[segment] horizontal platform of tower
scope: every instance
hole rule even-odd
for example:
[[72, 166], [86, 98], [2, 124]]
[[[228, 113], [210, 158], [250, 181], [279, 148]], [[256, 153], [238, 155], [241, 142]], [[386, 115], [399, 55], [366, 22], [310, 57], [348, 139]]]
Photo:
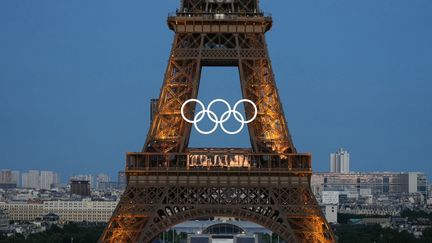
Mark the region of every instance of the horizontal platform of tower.
[[268, 16], [242, 17], [227, 15], [221, 15], [217, 16], [211, 15], [205, 15], [201, 16], [195, 16], [191, 17], [187, 16], [172, 16], [168, 17], [168, 25], [170, 29], [177, 33], [218, 33], [222, 32], [229, 33], [264, 33], [271, 29], [272, 23], [272, 18]]
[[181, 0], [181, 6], [180, 11], [186, 13], [200, 13], [204, 12], [211, 13], [234, 13], [234, 12], [246, 14], [247, 13], [253, 13], [260, 12], [259, 7], [259, 0]]
[[126, 172], [139, 171], [191, 171], [189, 172], [212, 170], [220, 172], [228, 171], [245, 172], [249, 173], [254, 172], [277, 172], [291, 174], [299, 173], [307, 175], [311, 173], [311, 155], [295, 153], [289, 154], [259, 153], [239, 151], [228, 151], [224, 150], [218, 151], [211, 151], [204, 149], [193, 151], [189, 151], [185, 153], [154, 153], [150, 152], [132, 153], [127, 154]]
[[222, 0], [218, 1], [204, 0], [189, 0], [187, 1], [183, 1], [181, 9], [177, 10], [175, 14], [171, 14], [168, 18], [168, 25], [170, 29], [177, 33], [222, 33], [264, 33], [272, 28], [272, 18], [270, 15], [266, 15], [258, 9], [258, 1], [248, 0]]
[[272, 25], [272, 17], [261, 14], [254, 14], [245, 16], [234, 14], [210, 14], [206, 13], [195, 15], [178, 13], [175, 15], [168, 16], [168, 25], [171, 30], [178, 33], [189, 33], [193, 32], [200, 33], [215, 33], [219, 32], [234, 33], [264, 33], [271, 29]]

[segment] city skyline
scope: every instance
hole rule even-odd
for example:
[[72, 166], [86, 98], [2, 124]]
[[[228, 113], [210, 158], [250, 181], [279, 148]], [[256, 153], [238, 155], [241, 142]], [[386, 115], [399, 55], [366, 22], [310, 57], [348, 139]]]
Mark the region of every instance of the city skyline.
[[[112, 176], [105, 172], [88, 173], [84, 172], [72, 173], [73, 174], [63, 176], [55, 171], [43, 170], [29, 169], [25, 171], [14, 170], [7, 168], [0, 168], [0, 183], [10, 183], [8, 182], [2, 181], [2, 172], [7, 171], [14, 173], [18, 173], [18, 181], [12, 179], [12, 182], [16, 182], [18, 187], [23, 187], [23, 175], [30, 172], [35, 171], [39, 172], [39, 176], [42, 177], [42, 172], [49, 173], [54, 173], [57, 179], [60, 184], [68, 184], [72, 180], [76, 179], [81, 180], [88, 180], [92, 188], [98, 188], [98, 183], [103, 182], [111, 182], [126, 183], [124, 176], [119, 174], [125, 174], [125, 171], [118, 171]], [[394, 171], [390, 170], [376, 171], [354, 171], [350, 170], [348, 173], [344, 172], [332, 172], [330, 167], [328, 170], [322, 171], [314, 171], [318, 174], [323, 173], [346, 174], [351, 174], [374, 173], [424, 173], [429, 181], [431, 181], [432, 175], [427, 174], [423, 171], [417, 171], [413, 170], [409, 171]]]
[[[125, 151], [139, 151], [144, 142], [150, 119], [149, 101], [158, 93], [167, 58], [172, 35], [163, 21], [147, 25], [153, 19], [164, 19], [167, 13], [178, 7], [177, 1], [154, 3], [153, 11], [143, 11], [145, 4], [135, 0], [127, 4], [110, 1], [87, 3], [85, 9], [78, 3], [44, 2], [20, 4], [15, 1], [1, 1], [0, 6], [0, 31], [9, 34], [0, 40], [0, 134], [0, 163], [3, 167], [22, 171], [32, 169], [57, 171], [66, 178], [73, 174], [105, 172], [113, 178], [124, 166]], [[429, 67], [429, 58], [432, 54], [432, 35], [430, 29], [432, 2], [379, 1], [349, 1], [337, 4], [333, 1], [292, 2], [262, 2], [264, 11], [271, 11], [277, 23], [268, 38], [276, 76], [290, 129], [299, 150], [313, 153], [313, 171], [328, 171], [328, 154], [342, 146], [352, 153], [351, 167], [353, 171], [424, 171], [430, 177], [432, 173], [431, 160], [428, 151], [432, 144], [428, 138], [432, 135], [432, 106], [430, 100], [432, 72]], [[236, 70], [227, 68], [224, 73], [206, 67], [203, 71], [204, 81], [200, 91], [203, 99], [226, 98], [231, 101], [238, 100], [239, 88]], [[214, 138], [200, 136], [194, 131], [191, 138], [191, 146], [248, 145], [247, 130], [235, 137], [216, 134]], [[157, 41], [146, 36], [143, 27], [157, 35]]]
[[26, 188], [43, 189], [47, 190], [51, 189], [51, 186], [56, 186], [63, 183], [68, 184], [72, 180], [88, 180], [91, 186], [95, 188], [99, 188], [99, 184], [102, 183], [114, 182], [125, 183], [125, 178], [123, 178], [124, 171], [118, 171], [115, 179], [114, 180], [109, 176], [102, 172], [96, 174], [76, 173], [63, 177], [58, 173], [56, 171], [44, 170], [29, 169], [25, 171], [16, 170], [12, 170], [8, 168], [0, 168], [0, 184], [16, 184], [16, 188]]

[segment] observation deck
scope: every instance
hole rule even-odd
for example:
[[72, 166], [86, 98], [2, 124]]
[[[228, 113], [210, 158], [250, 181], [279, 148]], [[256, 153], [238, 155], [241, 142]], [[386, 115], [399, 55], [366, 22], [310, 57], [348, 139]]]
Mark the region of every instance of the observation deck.
[[218, 33], [222, 32], [227, 33], [264, 33], [271, 29], [273, 21], [271, 15], [260, 12], [232, 12], [222, 13], [200, 12], [188, 12], [184, 11], [182, 12], [178, 11], [169, 15], [167, 22], [170, 29], [177, 33]]
[[127, 157], [126, 170], [129, 184], [164, 185], [185, 185], [189, 186], [206, 184], [209, 185], [220, 185], [229, 186], [234, 184], [248, 186], [266, 186], [279, 185], [284, 183], [291, 184], [307, 184], [312, 173], [311, 166], [311, 154], [278, 154], [256, 153], [246, 149], [192, 149], [186, 153], [152, 153], [148, 152], [134, 153], [127, 153]]
[[258, 172], [265, 172], [270, 173], [274, 172], [281, 173], [311, 173], [311, 155], [307, 153], [303, 154], [286, 154], [264, 153], [254, 153], [247, 149], [192, 149], [185, 153], [163, 153], [141, 152], [135, 152], [127, 153], [127, 157], [126, 172], [163, 172], [181, 172], [179, 171], [194, 172], [216, 171], [223, 172], [245, 172], [249, 173]]

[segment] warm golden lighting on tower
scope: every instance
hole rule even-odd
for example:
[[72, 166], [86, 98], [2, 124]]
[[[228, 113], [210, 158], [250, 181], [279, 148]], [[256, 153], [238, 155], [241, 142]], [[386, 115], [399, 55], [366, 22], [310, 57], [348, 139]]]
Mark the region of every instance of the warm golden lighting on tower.
[[[272, 26], [272, 18], [259, 10], [259, 0], [216, 1], [198, 0], [182, 0], [180, 10], [174, 15], [168, 17], [168, 26], [175, 32], [175, 36], [161, 91], [142, 153], [128, 153], [126, 169], [128, 184], [111, 221], [100, 240], [102, 242], [150, 242], [168, 228], [184, 221], [201, 217], [222, 216], [238, 218], [260, 224], [278, 235], [287, 242], [333, 242], [333, 236], [310, 189], [311, 159], [310, 154], [298, 154], [292, 141], [279, 97], [264, 35]], [[192, 125], [183, 119], [181, 108], [186, 101], [197, 98], [202, 66], [234, 66], [238, 67], [243, 98], [254, 103], [245, 106], [246, 117], [250, 118], [257, 114], [256, 119], [248, 123], [251, 148], [188, 148]], [[186, 117], [194, 118], [194, 108], [188, 107]]]

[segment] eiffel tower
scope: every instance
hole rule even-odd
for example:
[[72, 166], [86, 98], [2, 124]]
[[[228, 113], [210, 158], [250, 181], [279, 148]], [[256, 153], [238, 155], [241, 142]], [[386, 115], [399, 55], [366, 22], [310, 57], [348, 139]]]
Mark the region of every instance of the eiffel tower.
[[[180, 7], [175, 14], [169, 16], [167, 23], [175, 35], [163, 84], [143, 150], [137, 153], [128, 153], [126, 160], [127, 186], [111, 219], [99, 241], [104, 242], [151, 242], [162, 232], [177, 224], [191, 219], [218, 216], [232, 217], [257, 223], [277, 234], [286, 242], [334, 242], [334, 236], [320, 209], [310, 189], [311, 167], [311, 155], [297, 153], [288, 129], [270, 62], [265, 36], [272, 26], [272, 18], [264, 14], [259, 7], [259, 0], [181, 0]], [[251, 147], [242, 149], [226, 148], [188, 148], [192, 125], [182, 117], [181, 108], [186, 101], [197, 98], [202, 66], [231, 66], [238, 67], [243, 98], [253, 101], [257, 108], [257, 118], [248, 124]], [[255, 108], [245, 103], [244, 107], [246, 118], [254, 116]], [[186, 116], [194, 117], [196, 107], [192, 103], [186, 106]]]

